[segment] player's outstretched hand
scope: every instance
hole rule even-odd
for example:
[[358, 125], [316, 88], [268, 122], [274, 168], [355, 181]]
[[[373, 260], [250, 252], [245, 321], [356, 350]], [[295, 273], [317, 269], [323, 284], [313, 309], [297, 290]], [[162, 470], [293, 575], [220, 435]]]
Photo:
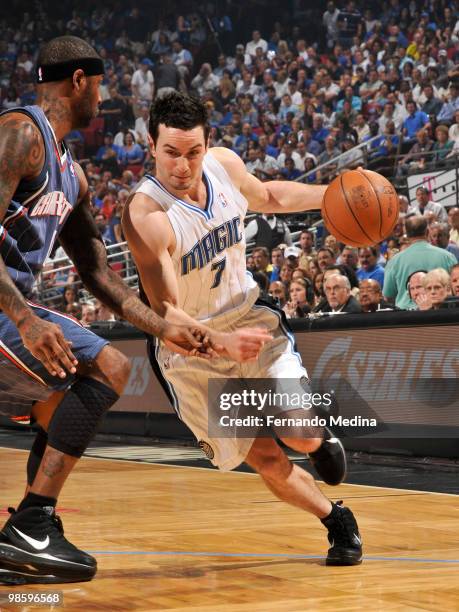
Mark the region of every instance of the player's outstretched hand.
[[265, 343], [271, 341], [272, 337], [264, 328], [243, 328], [231, 333], [213, 333], [210, 337], [210, 343], [212, 347], [217, 354], [239, 362], [253, 361], [257, 359], [259, 354]]
[[20, 334], [24, 345], [30, 352], [33, 356], [41, 362], [52, 376], [66, 377], [66, 371], [73, 374], [76, 373], [76, 367], [79, 363], [71, 350], [71, 342], [67, 341], [64, 336], [61, 328], [58, 324], [52, 323], [42, 319], [34, 314], [31, 314], [18, 324], [18, 330]]
[[197, 326], [192, 326], [168, 324], [162, 338], [168, 348], [173, 351], [182, 355], [189, 356], [198, 356], [207, 360], [218, 355], [208, 341], [204, 342], [205, 338], [205, 332]]

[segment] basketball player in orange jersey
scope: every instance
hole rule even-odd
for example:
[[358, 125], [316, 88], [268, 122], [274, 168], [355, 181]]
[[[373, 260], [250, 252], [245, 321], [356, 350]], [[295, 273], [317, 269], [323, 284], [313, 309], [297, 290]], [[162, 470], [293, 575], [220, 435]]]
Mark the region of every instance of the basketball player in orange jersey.
[[[198, 101], [177, 92], [173, 92], [157, 99], [152, 106], [150, 116], [150, 146], [156, 161], [156, 176], [145, 176], [130, 197], [123, 218], [123, 229], [138, 268], [145, 297], [156, 312], [174, 324], [191, 324], [196, 319], [210, 330], [235, 333], [241, 326], [263, 325], [273, 337], [263, 348], [255, 362], [238, 365], [228, 355], [209, 362], [173, 353], [162, 343], [151, 341], [150, 358], [156, 360], [178, 415], [191, 429], [208, 457], [222, 470], [231, 470], [244, 461], [258, 472], [269, 489], [280, 499], [314, 514], [329, 529], [328, 565], [355, 565], [362, 561], [362, 546], [357, 524], [351, 510], [327, 499], [307, 472], [291, 462], [273, 437], [243, 437], [241, 430], [225, 437], [209, 434], [209, 429], [215, 431], [217, 397], [209, 396], [208, 381], [263, 379], [276, 390], [279, 379], [289, 379], [290, 387], [300, 394], [310, 391], [305, 370], [281, 314], [258, 298], [259, 290], [245, 266], [244, 218], [248, 209], [260, 213], [274, 214], [305, 211], [319, 208], [326, 187], [274, 181], [263, 183], [247, 172], [243, 161], [233, 152], [223, 148], [208, 149], [209, 126], [205, 107]], [[274, 431], [289, 448], [309, 455], [317, 471], [328, 484], [338, 484], [345, 478], [346, 466], [344, 448], [328, 429], [320, 429], [320, 437], [300, 426]], [[282, 417], [304, 417], [305, 410], [275, 406]]]
[[[0, 413], [8, 416], [28, 412], [35, 401], [48, 399], [53, 391], [58, 392], [49, 401], [45, 419], [43, 405], [35, 404], [34, 417], [41, 426], [28, 461], [29, 490], [0, 532], [0, 581], [15, 584], [90, 580], [97, 570], [96, 560], [64, 538], [62, 525], [55, 513], [56, 500], [66, 479], [92, 439], [103, 415], [119, 399], [129, 374], [128, 359], [73, 318], [27, 300], [36, 277], [58, 239], [73, 261], [85, 286], [110, 309], [139, 328], [168, 342], [171, 349], [191, 355], [199, 348], [206, 351], [200, 339], [204, 335], [196, 324], [177, 325], [161, 318], [148, 308], [108, 265], [105, 248], [91, 213], [87, 181], [79, 165], [73, 161], [63, 138], [72, 130], [87, 126], [96, 113], [100, 101], [99, 86], [103, 76], [103, 62], [93, 48], [80, 38], [65, 36], [49, 41], [39, 52], [37, 75], [37, 105], [8, 110], [0, 115]], [[207, 335], [214, 350], [241, 360], [255, 357], [269, 336], [266, 331], [245, 331], [235, 334]]]

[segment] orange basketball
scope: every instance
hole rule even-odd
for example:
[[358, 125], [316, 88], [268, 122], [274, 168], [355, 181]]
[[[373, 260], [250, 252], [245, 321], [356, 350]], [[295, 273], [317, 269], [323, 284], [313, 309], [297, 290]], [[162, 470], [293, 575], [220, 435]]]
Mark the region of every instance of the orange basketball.
[[389, 236], [398, 219], [399, 213], [399, 203], [396, 190], [386, 178], [375, 172], [367, 170], [350, 170], [341, 174], [332, 181], [325, 192], [322, 204], [322, 216], [327, 228], [339, 241], [349, 245], [360, 247], [376, 244]]

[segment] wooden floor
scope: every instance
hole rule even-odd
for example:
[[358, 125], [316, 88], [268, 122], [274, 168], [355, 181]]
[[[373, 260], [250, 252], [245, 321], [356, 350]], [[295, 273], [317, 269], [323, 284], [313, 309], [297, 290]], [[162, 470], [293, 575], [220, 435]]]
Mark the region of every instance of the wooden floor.
[[[323, 565], [327, 544], [325, 531], [314, 517], [276, 501], [254, 474], [222, 473], [208, 470], [85, 458], [80, 463], [68, 482], [60, 501], [61, 513], [69, 540], [98, 557], [99, 571], [93, 582], [58, 586], [64, 593], [64, 610], [89, 612], [170, 610], [179, 611], [291, 612], [296, 611], [450, 611], [459, 610], [459, 508], [456, 496], [350, 485], [323, 489], [332, 499], [344, 499], [358, 517], [364, 541], [366, 558], [362, 566], [351, 568], [328, 568]], [[0, 449], [0, 505], [1, 509], [20, 500], [26, 455], [24, 451]], [[22, 591], [51, 590], [49, 586], [21, 587]], [[39, 608], [17, 608], [0, 606], [1, 610], [34, 610]], [[0, 587], [0, 593], [11, 588]]]

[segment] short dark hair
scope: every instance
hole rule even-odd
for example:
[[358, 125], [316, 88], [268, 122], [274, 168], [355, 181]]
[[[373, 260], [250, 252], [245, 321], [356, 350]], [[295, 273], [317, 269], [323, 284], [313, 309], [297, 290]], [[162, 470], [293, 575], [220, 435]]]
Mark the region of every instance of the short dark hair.
[[320, 248], [319, 248], [317, 252], [317, 256], [320, 252], [324, 251], [328, 252], [331, 256], [334, 260], [335, 259], [335, 255], [333, 251], [328, 247], [324, 246]]
[[159, 134], [159, 125], [162, 124], [166, 126], [184, 130], [190, 130], [198, 126], [203, 126], [205, 141], [207, 142], [210, 131], [210, 126], [208, 122], [206, 106], [199, 100], [176, 91], [173, 91], [156, 98], [151, 107], [150, 111], [149, 132], [154, 142], [156, 142]]
[[428, 188], [424, 186], [420, 186], [416, 188], [416, 193], [420, 192], [419, 191], [427, 195], [429, 192]]
[[61, 36], [52, 39], [48, 42], [40, 49], [37, 60], [37, 65], [52, 65], [67, 61], [90, 58], [100, 58], [99, 54], [91, 45], [81, 38], [74, 36]]
[[364, 249], [369, 249], [374, 257], [377, 257], [378, 255], [378, 249], [373, 245], [367, 245], [369, 246], [360, 247], [359, 249], [359, 253], [360, 255], [360, 251]]

